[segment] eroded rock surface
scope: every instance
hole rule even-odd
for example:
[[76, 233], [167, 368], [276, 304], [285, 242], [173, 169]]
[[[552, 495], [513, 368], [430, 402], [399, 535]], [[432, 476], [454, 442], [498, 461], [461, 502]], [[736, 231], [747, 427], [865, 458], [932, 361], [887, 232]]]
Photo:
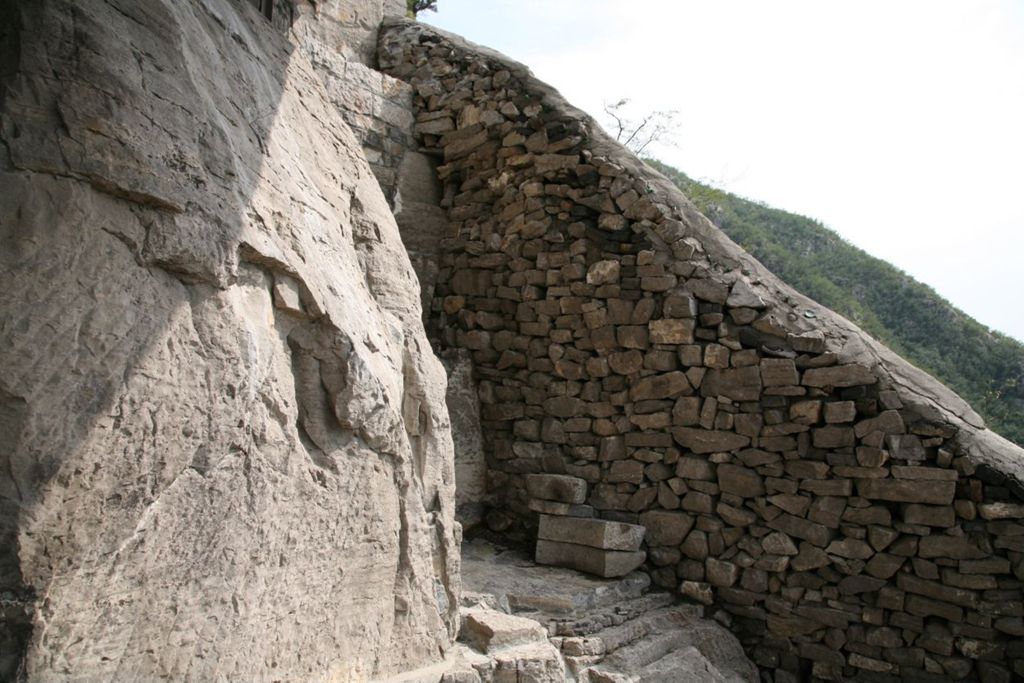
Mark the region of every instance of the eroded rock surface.
[[0, 419], [4, 444], [0, 474], [4, 680], [19, 670], [26, 681], [175, 680], [366, 680], [437, 660], [449, 645], [456, 629], [458, 570], [451, 445], [443, 372], [423, 334], [418, 286], [391, 212], [357, 140], [293, 36], [283, 35], [248, 3], [219, 0], [48, 0], [4, 4], [0, 204]]

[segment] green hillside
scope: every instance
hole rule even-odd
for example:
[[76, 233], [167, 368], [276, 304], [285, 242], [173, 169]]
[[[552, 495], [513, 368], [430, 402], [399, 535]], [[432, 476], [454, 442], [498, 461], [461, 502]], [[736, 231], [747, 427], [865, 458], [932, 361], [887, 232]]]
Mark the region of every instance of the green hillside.
[[960, 394], [984, 417], [991, 429], [1024, 446], [1024, 344], [982, 325], [949, 303], [933, 290], [892, 265], [857, 248], [815, 220], [753, 202], [693, 180], [676, 169], [651, 159], [646, 162], [676, 183], [707, 217], [784, 281], [811, 298], [849, 318], [880, 341]]

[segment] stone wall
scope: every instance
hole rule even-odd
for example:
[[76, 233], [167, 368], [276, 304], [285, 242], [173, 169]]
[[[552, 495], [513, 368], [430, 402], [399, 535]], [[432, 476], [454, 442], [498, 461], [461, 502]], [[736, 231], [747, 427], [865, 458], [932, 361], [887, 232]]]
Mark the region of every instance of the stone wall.
[[648, 567], [657, 583], [715, 607], [746, 643], [756, 662], [780, 681], [807, 677], [888, 681], [1008, 680], [1024, 676], [1024, 503], [1024, 452], [993, 434], [960, 398], [880, 346], [854, 325], [789, 289], [714, 228], [668, 181], [642, 164], [518, 63], [428, 27], [394, 19], [381, 31], [380, 67], [414, 87], [418, 141], [439, 158], [448, 226], [431, 310], [440, 345], [471, 352], [482, 411], [492, 529], [531, 535], [537, 518], [528, 507], [525, 475], [542, 472], [574, 475], [590, 482], [587, 504], [576, 513], [645, 525]]
[[26, 681], [365, 681], [434, 662], [451, 646], [457, 624], [459, 565], [451, 441], [443, 369], [431, 350], [422, 327], [419, 287], [386, 199], [355, 136], [298, 39], [243, 0], [27, 0], [0, 3], [0, 422], [0, 679]]

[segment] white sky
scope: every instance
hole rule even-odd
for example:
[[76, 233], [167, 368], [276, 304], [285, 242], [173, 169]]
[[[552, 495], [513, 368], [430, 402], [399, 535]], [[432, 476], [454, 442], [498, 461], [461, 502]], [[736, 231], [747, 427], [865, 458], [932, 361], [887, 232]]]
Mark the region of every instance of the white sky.
[[769, 205], [816, 218], [853, 243], [909, 272], [984, 324], [1024, 340], [1024, 172], [1024, 2], [1017, 0], [859, 0], [855, 1], [788, 0], [438, 0], [439, 12], [421, 14], [420, 19], [502, 52], [530, 67], [537, 76], [557, 87], [569, 101], [604, 122], [602, 104], [628, 96], [636, 113], [659, 109], [679, 110], [676, 146], [652, 149], [653, 155], [692, 176]]

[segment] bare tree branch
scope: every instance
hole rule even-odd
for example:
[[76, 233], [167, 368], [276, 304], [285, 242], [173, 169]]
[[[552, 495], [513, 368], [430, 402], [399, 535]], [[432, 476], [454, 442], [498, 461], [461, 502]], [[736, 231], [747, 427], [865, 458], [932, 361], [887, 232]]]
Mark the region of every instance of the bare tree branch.
[[678, 112], [674, 110], [658, 110], [646, 113], [638, 123], [627, 115], [625, 111], [630, 101], [627, 97], [612, 103], [605, 103], [604, 110], [613, 125], [616, 140], [639, 156], [653, 143], [670, 146], [675, 146], [674, 133]]

